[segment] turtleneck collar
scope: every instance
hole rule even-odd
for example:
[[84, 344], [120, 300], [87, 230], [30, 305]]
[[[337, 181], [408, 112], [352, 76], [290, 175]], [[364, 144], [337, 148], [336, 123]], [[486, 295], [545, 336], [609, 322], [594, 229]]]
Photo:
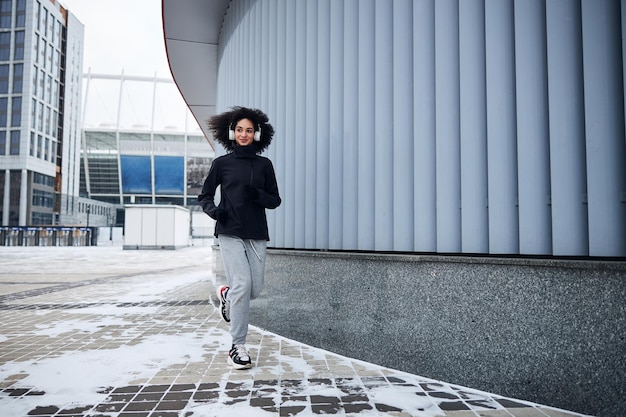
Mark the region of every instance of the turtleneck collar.
[[240, 146], [235, 143], [233, 147], [233, 152], [236, 158], [254, 158], [259, 151], [259, 147], [254, 143], [249, 144], [251, 145], [245, 146]]
[[254, 143], [247, 146], [241, 146], [235, 143], [233, 149], [233, 150], [235, 157], [242, 158], [254, 158], [258, 152], [258, 146]]

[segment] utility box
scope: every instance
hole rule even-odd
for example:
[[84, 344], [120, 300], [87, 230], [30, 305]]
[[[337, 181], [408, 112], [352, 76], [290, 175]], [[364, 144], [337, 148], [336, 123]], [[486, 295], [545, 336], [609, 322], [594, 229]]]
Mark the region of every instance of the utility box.
[[190, 245], [190, 211], [184, 207], [172, 205], [126, 205], [125, 210], [125, 232], [123, 250], [154, 249], [179, 249]]

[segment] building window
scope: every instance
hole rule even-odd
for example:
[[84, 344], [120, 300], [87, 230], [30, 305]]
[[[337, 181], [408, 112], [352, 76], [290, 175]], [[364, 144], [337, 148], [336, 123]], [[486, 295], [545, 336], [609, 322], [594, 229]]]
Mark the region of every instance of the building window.
[[38, 63], [40, 67], [45, 67], [45, 57], [47, 44], [45, 40], [41, 37], [39, 48], [39, 57], [37, 63]]
[[42, 155], [43, 141], [43, 137], [40, 135], [38, 135], [37, 152], [37, 158], [41, 159]]
[[53, 74], [57, 74], [57, 78], [60, 71], [60, 52], [56, 50], [55, 49], [54, 55], [54, 59], [52, 72]]
[[46, 101], [48, 104], [52, 104], [51, 89], [52, 91], [52, 78], [49, 74], [47, 78], [46, 89]]
[[61, 48], [61, 38], [62, 26], [60, 21], [56, 21], [55, 35], [56, 43], [57, 48]]
[[0, 130], [0, 155], [6, 155], [6, 131], [2, 130]]
[[47, 48], [46, 61], [46, 67], [49, 72], [52, 72], [53, 55], [54, 51], [53, 45], [50, 43]]
[[59, 97], [59, 82], [56, 80], [54, 80], [53, 83], [53, 87], [52, 102], [55, 106], [58, 105]]
[[42, 185], [50, 187], [54, 187], [54, 177], [48, 176], [40, 173], [34, 172], [33, 175], [33, 183]]
[[32, 219], [31, 224], [34, 225], [49, 225], [53, 224], [53, 217], [52, 213], [42, 213], [34, 211], [32, 213]]
[[44, 99], [45, 89], [45, 82], [46, 76], [44, 70], [40, 70], [39, 78], [38, 97], [43, 100]]
[[44, 155], [44, 160], [48, 161], [50, 160], [50, 156], [49, 152], [50, 148], [50, 140], [49, 138], [45, 138]]
[[4, 97], [3, 97], [1, 98], [0, 99], [0, 129], [4, 127], [6, 127], [7, 123], [8, 115], [8, 98]]
[[44, 125], [45, 123], [45, 133], [46, 135], [50, 135], [51, 133], [51, 111], [50, 107], [47, 107], [46, 105], [45, 110], [46, 111]]
[[57, 126], [58, 114], [56, 110], [53, 110], [52, 113], [52, 129], [51, 127], [52, 132], [51, 133], [53, 138], [56, 138], [57, 136]]
[[34, 130], [36, 127], [36, 115], [37, 103], [36, 99], [32, 99], [31, 114], [31, 126]]
[[37, 116], [38, 124], [37, 129], [39, 132], [43, 132], [43, 122], [44, 110], [43, 103], [38, 103], [38, 112]]
[[19, 221], [19, 205], [21, 193], [21, 178], [20, 171], [14, 170], [10, 172], [10, 193], [9, 202], [10, 206], [9, 217], [9, 224], [17, 225]]
[[21, 112], [22, 98], [20, 97], [13, 97], [12, 100], [12, 115], [11, 126], [13, 127], [17, 127], [21, 126]]
[[39, 44], [39, 35], [35, 34], [34, 33], [33, 42], [33, 56], [36, 57], [38, 56]]
[[13, 69], [13, 88], [12, 92], [15, 94], [20, 94], [22, 93], [23, 83], [23, 64], [14, 64]]
[[8, 92], [9, 78], [9, 65], [7, 64], [2, 64], [4, 65], [0, 65], [0, 94], [7, 94]]
[[57, 143], [56, 141], [52, 141], [51, 157], [51, 161], [52, 163], [56, 163], [56, 157]]
[[30, 135], [30, 146], [29, 155], [31, 156], [35, 156], [36, 142], [36, 136], [34, 132], [31, 132]]
[[26, 7], [26, 0], [17, 0], [16, 17], [15, 21], [16, 25], [15, 26], [19, 28], [20, 27], [25, 27]]
[[36, 30], [40, 30], [40, 19], [41, 5], [39, 1], [37, 1], [35, 7], [34, 6], [35, 14], [35, 20]]
[[49, 208], [53, 207], [53, 197], [54, 197], [52, 193], [41, 190], [33, 189], [32, 206], [43, 207], [49, 207]]
[[24, 45], [25, 33], [22, 29], [21, 31], [15, 31], [14, 46], [14, 59], [17, 60], [23, 60], [24, 58]]
[[33, 94], [36, 98], [38, 91], [37, 89], [38, 87], [37, 79], [38, 71], [37, 67], [34, 67], [32, 72], [33, 74], [32, 82]]
[[11, 37], [11, 32], [0, 32], [0, 61], [9, 61], [10, 59], [10, 49], [11, 43], [10, 45]]
[[20, 153], [20, 131], [18, 130], [12, 130], [10, 133], [10, 155], [19, 155]]
[[54, 31], [56, 19], [54, 17], [52, 13], [50, 13], [48, 19], [48, 25], [47, 36], [51, 39], [51, 43], [53, 43], [55, 39], [55, 35]]
[[47, 38], [46, 28], [47, 30], [48, 13], [47, 9], [43, 8], [42, 7], [41, 19], [41, 23], [39, 27], [40, 31], [42, 31], [45, 38], [46, 36]]
[[12, 28], [11, 22], [12, 8], [12, 0], [0, 0], [0, 28]]

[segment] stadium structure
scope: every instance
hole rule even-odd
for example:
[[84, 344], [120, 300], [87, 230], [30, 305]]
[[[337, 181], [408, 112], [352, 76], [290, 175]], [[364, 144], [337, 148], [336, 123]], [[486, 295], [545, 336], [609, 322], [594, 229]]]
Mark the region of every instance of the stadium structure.
[[213, 150], [181, 98], [176, 86], [170, 78], [121, 75], [107, 75], [86, 73], [84, 77], [84, 95], [82, 141], [80, 164], [80, 195], [85, 198], [109, 204], [116, 208], [116, 225], [123, 225], [123, 206], [130, 204], [172, 204], [197, 209], [197, 197], [214, 155]]

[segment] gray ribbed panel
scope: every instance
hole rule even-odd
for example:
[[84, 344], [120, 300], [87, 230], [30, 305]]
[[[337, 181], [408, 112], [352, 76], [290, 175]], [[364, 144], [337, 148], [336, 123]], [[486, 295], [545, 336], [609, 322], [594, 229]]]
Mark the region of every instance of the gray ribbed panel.
[[589, 224], [589, 255], [602, 256], [617, 256], [626, 254], [626, 203], [625, 199], [626, 181], [626, 173], [624, 133], [623, 75], [621, 53], [621, 20], [620, 5], [618, 1], [602, 0], [582, 0], [583, 57], [585, 102], [585, 114]]
[[[317, 70], [314, 77], [310, 77], [307, 82], [313, 83], [317, 86], [318, 94], [316, 106], [317, 110], [317, 135], [308, 139], [317, 142], [317, 156], [316, 165], [317, 187], [314, 195], [317, 203], [315, 217], [311, 216], [307, 221], [314, 221], [316, 225], [316, 248], [329, 248], [329, 212], [330, 208], [329, 201], [329, 188], [332, 182], [341, 181], [340, 177], [331, 179], [329, 166], [331, 145], [329, 136], [330, 124], [329, 104], [331, 95], [330, 86], [330, 50], [331, 38], [329, 29], [330, 19], [330, 0], [319, 0], [318, 5], [318, 16], [317, 29], [318, 33]], [[282, 146], [278, 142], [282, 137], [283, 141], [290, 139], [279, 135], [276, 146]], [[334, 210], [341, 210], [341, 204], [333, 204]], [[286, 193], [283, 199], [289, 204]], [[333, 225], [337, 228], [342, 225]], [[338, 152], [338, 148], [332, 147]], [[283, 246], [277, 242], [277, 246]], [[283, 207], [281, 211], [287, 209]]]
[[517, 105], [517, 137], [519, 212], [519, 242], [521, 254], [551, 254], [552, 247], [551, 236], [551, 215], [549, 206], [550, 184], [548, 108], [546, 46], [545, 5], [543, 0], [515, 1], [515, 48]]
[[435, 91], [435, 8], [433, 0], [420, 0], [414, 2], [414, 35], [413, 39], [414, 45], [414, 124], [414, 173], [415, 185], [414, 193], [415, 215], [415, 251], [436, 252], [437, 246], [436, 166], [434, 162], [436, 158]]
[[[358, 198], [359, 194], [365, 192], [367, 184], [360, 183], [358, 167], [359, 132], [358, 125], [359, 120], [358, 113], [359, 107], [358, 103], [352, 103], [344, 102], [343, 107], [344, 126], [343, 139], [343, 176], [344, 180], [343, 193], [343, 226], [342, 234], [344, 247], [358, 248], [358, 242]], [[358, 49], [354, 48], [346, 48], [343, 52], [343, 99], [358, 94], [359, 82], [358, 72], [359, 74]], [[347, 45], [358, 45], [358, 19], [345, 19], [344, 36]], [[345, 0], [344, 5], [344, 16], [358, 16], [358, 0]], [[361, 189], [360, 185], [366, 186]]]
[[457, 253], [461, 251], [461, 212], [460, 207], [461, 199], [460, 166], [460, 132], [459, 117], [460, 111], [459, 76], [459, 38], [458, 23], [459, 9], [458, 2], [454, 0], [437, 0], [435, 4], [435, 66], [436, 76], [435, 80], [436, 144], [436, 190], [437, 212], [437, 252], [450, 252]]
[[267, 154], [274, 162], [284, 203], [278, 210], [268, 212], [273, 247], [324, 249], [558, 255], [626, 256], [626, 142], [624, 138], [624, 46], [622, 42], [626, 0], [310, 0], [233, 0], [225, 17], [221, 35], [217, 101], [219, 112], [234, 104], [258, 107], [267, 112], [278, 133]]
[[[272, 118], [277, 117], [277, 110], [279, 98], [278, 89], [284, 87], [284, 83], [278, 81], [278, 70], [277, 59], [268, 60], [262, 53], [258, 63], [262, 74], [266, 74], [265, 82], [261, 83], [259, 90], [264, 94], [255, 103], [263, 103], [268, 108], [275, 109]], [[279, 36], [279, 28], [284, 30], [284, 25], [278, 23], [278, 19], [277, 0], [272, 0], [263, 8], [264, 12], [260, 14], [264, 22], [263, 33], [266, 34], [265, 45], [273, 44], [275, 45]], [[267, 213], [269, 229], [272, 233], [271, 238], [274, 242], [280, 241], [284, 242], [284, 237], [281, 231], [284, 230], [284, 224], [281, 217], [277, 222], [276, 217], [277, 213], [276, 210], [269, 210]], [[273, 161], [278, 162], [277, 154], [278, 146], [270, 146], [266, 153]], [[277, 164], [273, 164], [278, 177], [280, 169], [284, 168]], [[220, 83], [218, 79], [218, 94], [220, 90]], [[276, 123], [273, 119], [272, 121], [276, 128]], [[281, 183], [281, 188], [285, 186]]]
[[412, 251], [414, 247], [414, 212], [413, 201], [414, 179], [412, 174], [413, 170], [413, 93], [413, 61], [412, 57], [413, 43], [412, 29], [413, 23], [412, 0], [393, 0], [393, 65], [393, 176], [394, 180], [393, 203], [393, 249], [397, 251]]
[[586, 194], [584, 118], [584, 99], [583, 94], [581, 12], [579, 3], [568, 0], [551, 0], [546, 7], [546, 25], [552, 29], [547, 34], [548, 74], [550, 149], [551, 208], [554, 255], [588, 255], [587, 205], [584, 198]]
[[[289, 202], [294, 207], [303, 208], [298, 185], [298, 179], [300, 170], [296, 171], [296, 147], [300, 134], [295, 124], [298, 118], [297, 95], [297, 70], [299, 66], [296, 51], [304, 47], [297, 44], [298, 36], [301, 30], [296, 31], [297, 25], [296, 2], [288, 1], [279, 1], [279, 9], [285, 11], [285, 19], [281, 24], [285, 29], [285, 56], [284, 61], [293, 64], [282, 66], [284, 76], [278, 80], [285, 83], [285, 93], [283, 97], [278, 97], [285, 103], [284, 136], [290, 140], [283, 141], [284, 156], [282, 160], [283, 168], [283, 183], [285, 192], [292, 197]], [[299, 210], [284, 210], [282, 217], [284, 224], [284, 241], [286, 247], [294, 247], [296, 238], [296, 220]]]
[[463, 252], [476, 253], [487, 253], [489, 248], [489, 229], [487, 203], [488, 199], [487, 184], [487, 152], [485, 54], [484, 0], [468, 0], [459, 3], [460, 80], [460, 124], [461, 146], [461, 205], [462, 209], [461, 230]]
[[329, 113], [330, 152], [328, 156], [328, 165], [331, 182], [327, 190], [329, 197], [329, 240], [328, 249], [343, 249], [343, 231], [344, 207], [348, 196], [344, 195], [344, 189], [350, 181], [354, 181], [353, 174], [344, 172], [344, 153], [354, 151], [345, 146], [347, 131], [343, 111], [345, 98], [343, 89], [344, 81], [344, 42], [337, 40], [344, 40], [344, 26], [343, 1], [339, 2], [330, 0], [330, 25], [329, 29], [330, 35], [330, 100], [327, 106]]
[[375, 221], [375, 250], [394, 250], [394, 235], [393, 203], [394, 181], [400, 181], [393, 177], [393, 147], [396, 130], [393, 103], [393, 54], [394, 50], [392, 46], [393, 38], [393, 9], [389, 0], [375, 0], [374, 47], [375, 55], [374, 76], [373, 80], [375, 89], [374, 102], [371, 104], [375, 106], [375, 125], [374, 129], [375, 139], [375, 163], [374, 167], [375, 177], [374, 187], [375, 199], [374, 209]]
[[[317, 157], [317, 141], [311, 140], [304, 140], [305, 149], [298, 163], [304, 160], [305, 185], [303, 190], [305, 202], [303, 213], [304, 219], [304, 249], [316, 248], [316, 222], [311, 220], [316, 218], [316, 193], [317, 181], [319, 176], [316, 165]], [[317, 2], [306, 2], [306, 53], [304, 67], [307, 81], [317, 73], [318, 18], [317, 20], [318, 7]], [[318, 126], [317, 119], [318, 85], [313, 82], [306, 82], [304, 102], [305, 108], [303, 124], [308, 137], [317, 137]]]
[[[358, 0], [358, 48], [356, 48], [358, 59], [357, 65], [358, 83], [358, 98], [351, 101], [358, 108], [357, 123], [353, 131], [356, 135], [357, 148], [352, 151], [357, 155], [358, 167], [358, 193], [357, 212], [357, 250], [373, 250], [375, 246], [375, 232], [373, 226], [375, 222], [375, 212], [371, 209], [375, 203], [375, 195], [372, 189], [372, 185], [375, 181], [375, 171], [376, 157], [373, 151], [376, 139], [373, 134], [375, 123], [375, 106], [364, 104], [375, 102], [375, 90], [373, 82], [375, 63], [375, 52], [372, 46], [374, 42], [374, 33], [373, 29], [375, 22], [374, 0]], [[370, 209], [364, 211], [361, 207], [369, 207]], [[354, 122], [349, 120], [349, 124]]]
[[489, 230], [489, 253], [519, 253], [517, 188], [517, 151], [515, 95], [515, 59], [513, 0], [486, 0], [485, 4], [487, 105], [488, 186]]

